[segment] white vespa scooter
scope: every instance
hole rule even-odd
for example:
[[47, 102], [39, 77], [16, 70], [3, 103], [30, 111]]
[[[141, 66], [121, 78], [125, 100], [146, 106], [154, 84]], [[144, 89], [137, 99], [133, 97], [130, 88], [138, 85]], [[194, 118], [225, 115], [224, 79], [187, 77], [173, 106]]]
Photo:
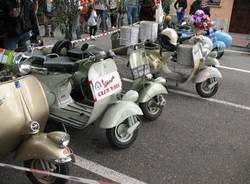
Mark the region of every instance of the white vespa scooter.
[[[169, 45], [176, 46], [177, 36], [175, 30], [169, 28], [162, 31], [160, 35], [160, 49], [147, 49], [147, 55], [150, 62], [150, 66], [154, 66], [153, 71], [154, 73], [158, 73], [163, 69], [164, 77], [167, 79], [175, 81], [177, 83], [184, 83], [190, 81], [194, 82], [196, 86], [197, 93], [202, 97], [207, 98], [211, 97], [215, 95], [219, 87], [218, 83], [218, 79], [223, 77], [220, 72], [217, 68], [212, 66], [205, 63], [206, 59], [206, 55], [204, 58], [203, 47], [202, 42], [203, 36], [196, 37], [197, 42], [194, 44], [181, 44], [177, 46], [177, 59], [173, 60], [164, 53], [164, 48], [169, 48]], [[176, 38], [176, 41], [171, 40], [171, 36], [172, 37]], [[206, 53], [209, 54], [209, 52]]]
[[[42, 84], [49, 103], [50, 110], [49, 117], [57, 121], [70, 126], [80, 129], [84, 128], [94, 122], [96, 122], [100, 128], [106, 129], [106, 135], [111, 145], [121, 149], [129, 147], [135, 140], [138, 134], [138, 128], [140, 124], [140, 121], [137, 115], [143, 115], [143, 114], [140, 108], [135, 102], [138, 98], [138, 93], [135, 91], [129, 91], [123, 96], [121, 100], [117, 99], [117, 93], [121, 93], [122, 85], [120, 78], [115, 62], [111, 59], [101, 60], [98, 62], [91, 61], [92, 58], [72, 62], [68, 57], [60, 57], [41, 59], [42, 58], [30, 57], [28, 62], [22, 62], [26, 64], [27, 71], [32, 71], [32, 75], [36, 76]], [[89, 67], [87, 79], [94, 99], [93, 104], [86, 103], [80, 100], [76, 101], [71, 97], [72, 87], [72, 78], [76, 71], [80, 71], [78, 67], [93, 62]], [[81, 86], [81, 90], [86, 90], [87, 86]], [[40, 60], [39, 63], [35, 61]]]

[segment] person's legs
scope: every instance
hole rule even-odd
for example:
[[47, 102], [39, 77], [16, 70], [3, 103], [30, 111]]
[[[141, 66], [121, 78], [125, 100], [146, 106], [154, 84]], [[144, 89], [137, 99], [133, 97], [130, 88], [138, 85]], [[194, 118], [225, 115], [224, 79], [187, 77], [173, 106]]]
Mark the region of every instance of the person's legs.
[[80, 16], [79, 14], [76, 18], [76, 21], [75, 26], [77, 27], [75, 27], [77, 39], [81, 39], [82, 31], [81, 33], [80, 24]]
[[93, 36], [95, 36], [97, 31], [97, 25], [93, 26]]
[[104, 31], [108, 31], [107, 19], [108, 17], [108, 11], [107, 10], [103, 10], [103, 21], [102, 19], [104, 27]]
[[89, 26], [89, 35], [92, 36], [93, 35], [92, 31], [93, 33], [93, 26]]
[[111, 12], [111, 16], [110, 14], [111, 22], [111, 27], [116, 27], [117, 23], [117, 13], [116, 9], [112, 9], [110, 10]]
[[138, 22], [137, 21], [137, 8], [138, 7], [134, 6], [132, 8], [132, 23]]
[[128, 25], [131, 25], [132, 23], [132, 17], [133, 7], [132, 6], [128, 6], [127, 9], [128, 10], [127, 15], [128, 21]]
[[44, 17], [44, 26], [45, 32], [44, 36], [47, 37], [49, 36], [49, 26], [48, 28], [49, 23], [49, 19], [45, 14]]

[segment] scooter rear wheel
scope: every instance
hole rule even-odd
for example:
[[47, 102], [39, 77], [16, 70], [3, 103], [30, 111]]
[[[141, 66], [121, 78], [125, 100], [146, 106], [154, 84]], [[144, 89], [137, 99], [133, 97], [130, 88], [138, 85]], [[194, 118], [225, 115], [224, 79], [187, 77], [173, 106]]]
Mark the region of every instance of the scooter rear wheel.
[[[30, 160], [24, 161], [24, 166], [28, 168], [35, 169], [44, 170], [42, 164], [46, 162], [50, 168], [44, 171], [46, 171], [66, 175], [68, 175], [69, 171], [68, 165], [66, 164], [58, 164], [48, 161], [40, 159], [34, 159]], [[39, 173], [26, 172], [26, 174], [30, 181], [34, 184], [64, 184], [68, 181], [67, 180], [59, 178], [53, 176], [45, 175], [37, 174]]]
[[[200, 83], [197, 83], [196, 86], [197, 93], [202, 97], [205, 98], [209, 98], [215, 95], [218, 90], [218, 88], [219, 86], [217, 81], [216, 78], [211, 78], [207, 79], [207, 80]], [[209, 88], [209, 85], [213, 83], [213, 82], [217, 82], [213, 87]]]
[[[125, 121], [121, 123], [117, 126], [113, 128], [109, 129], [106, 130], [106, 135], [108, 140], [113, 147], [119, 149], [123, 149], [127, 148], [133, 144], [133, 143], [136, 139], [138, 135], [138, 129], [139, 128], [135, 129], [130, 135], [127, 131], [130, 126], [129, 127], [129, 122], [127, 118]], [[139, 121], [141, 120], [137, 117]]]

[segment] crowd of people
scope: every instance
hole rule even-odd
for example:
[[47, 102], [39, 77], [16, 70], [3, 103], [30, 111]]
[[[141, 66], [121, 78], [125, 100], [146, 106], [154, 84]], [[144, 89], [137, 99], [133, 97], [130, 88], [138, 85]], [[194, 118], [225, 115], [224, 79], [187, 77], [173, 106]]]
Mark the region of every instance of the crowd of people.
[[[138, 21], [146, 20], [153, 21], [155, 20], [155, 13], [158, 7], [161, 6], [165, 17], [168, 15], [170, 10], [170, 5], [168, 0], [74, 0], [79, 6], [79, 15], [76, 15], [73, 27], [76, 32], [77, 39], [81, 38], [83, 33], [89, 33], [89, 34], [93, 40], [98, 28], [103, 32], [109, 31], [107, 21], [110, 16], [111, 29], [114, 29], [123, 25], [125, 21], [125, 15], [127, 15], [127, 24], [130, 25]], [[45, 32], [43, 36], [48, 37], [54, 37], [54, 32], [57, 26], [53, 18], [53, 11], [54, 9], [53, 0], [0, 0], [0, 46], [9, 49], [14, 49], [23, 47], [28, 39], [34, 42], [41, 44], [43, 43], [40, 33], [36, 15], [39, 9], [42, 10], [44, 17], [44, 24]], [[177, 22], [181, 22], [186, 12], [187, 4], [187, 0], [176, 0], [174, 6], [176, 10], [177, 18]], [[196, 10], [201, 9], [210, 16], [210, 10], [207, 4], [207, 0], [194, 0], [190, 9], [190, 14], [194, 14]], [[51, 28], [49, 31], [49, 24]]]

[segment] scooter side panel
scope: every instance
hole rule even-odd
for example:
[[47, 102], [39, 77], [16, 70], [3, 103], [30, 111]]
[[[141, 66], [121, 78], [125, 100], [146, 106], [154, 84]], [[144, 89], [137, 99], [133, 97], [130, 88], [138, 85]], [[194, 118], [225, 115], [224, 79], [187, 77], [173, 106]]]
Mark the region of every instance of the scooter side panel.
[[15, 158], [17, 160], [21, 160], [40, 159], [42, 158], [46, 160], [51, 160], [62, 159], [68, 157], [72, 153], [68, 150], [63, 149], [65, 148], [60, 148], [59, 145], [54, 142], [48, 137], [46, 133], [42, 133], [40, 134], [36, 134], [31, 136], [19, 146], [19, 148], [16, 153]]
[[217, 68], [212, 67], [208, 67], [204, 69], [199, 72], [196, 76], [194, 80], [195, 83], [200, 83], [205, 81], [210, 78], [222, 78], [222, 74], [221, 73]]
[[115, 104], [114, 104], [107, 110], [99, 124], [99, 126], [100, 128], [109, 129], [114, 127], [118, 125], [128, 118], [128, 117], [136, 115], [143, 115], [143, 113], [138, 105], [133, 102], [127, 101], [121, 101]]
[[205, 61], [205, 64], [208, 66], [216, 66], [216, 67], [220, 66], [220, 64], [218, 60], [218, 59], [211, 57], [207, 57]]
[[140, 103], [144, 103], [148, 101], [154, 97], [154, 96], [162, 94], [164, 95], [168, 94], [167, 89], [161, 84], [155, 82], [151, 82], [147, 84], [146, 85], [140, 92], [140, 94], [138, 102]]
[[22, 102], [21, 102], [18, 90], [15, 86], [15, 81], [10, 81], [8, 82], [2, 83], [0, 86], [0, 140], [0, 159], [2, 158], [8, 154], [13, 151], [20, 142], [22, 140], [22, 136], [21, 136], [23, 129], [25, 125], [25, 117], [23, 111]]
[[40, 130], [43, 130], [45, 127], [46, 123], [48, 119], [49, 108], [48, 106], [47, 99], [45, 95], [44, 91], [39, 81], [33, 76], [30, 75], [26, 77], [21, 79], [20, 80], [21, 87], [20, 90], [25, 102], [26, 107], [27, 107], [30, 114], [31, 118], [33, 121], [37, 121], [40, 125]]

